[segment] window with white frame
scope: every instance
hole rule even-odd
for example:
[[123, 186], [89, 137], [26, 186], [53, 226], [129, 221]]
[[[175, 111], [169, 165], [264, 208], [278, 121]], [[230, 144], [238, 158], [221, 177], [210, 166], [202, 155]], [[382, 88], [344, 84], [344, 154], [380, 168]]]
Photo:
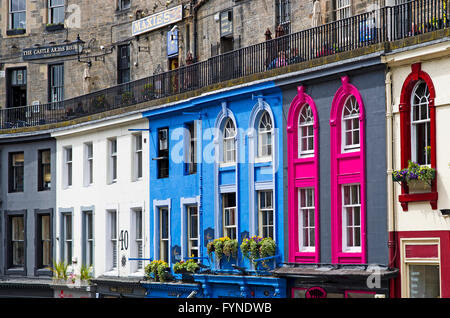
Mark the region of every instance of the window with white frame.
[[109, 139], [109, 183], [113, 183], [117, 181], [117, 138], [113, 138]]
[[259, 122], [258, 129], [258, 158], [270, 158], [272, 155], [272, 135], [273, 129], [272, 121], [268, 112], [266, 110], [262, 115]]
[[314, 154], [314, 118], [313, 113], [311, 107], [306, 103], [302, 108], [299, 115], [298, 132], [298, 156], [301, 157], [309, 156]]
[[142, 134], [137, 134], [133, 136], [134, 138], [134, 180], [138, 180], [142, 178], [143, 174], [143, 155], [142, 138]]
[[64, 186], [67, 187], [72, 186], [72, 176], [73, 178], [72, 171], [72, 148], [71, 146], [69, 147], [65, 147], [64, 150]]
[[195, 174], [197, 171], [197, 142], [196, 121], [186, 124], [187, 132], [186, 136], [187, 138], [187, 142], [185, 143], [186, 147], [186, 156], [185, 158], [186, 168], [185, 170], [187, 174]]
[[187, 257], [199, 257], [199, 246], [198, 223], [198, 209], [196, 205], [192, 205], [187, 207], [187, 222], [188, 220], [187, 229], [188, 229], [187, 234], [188, 241], [187, 252], [188, 252]]
[[269, 237], [274, 239], [274, 213], [273, 194], [273, 190], [265, 190], [263, 191], [258, 191], [258, 235], [265, 238]]
[[[134, 220], [133, 225], [134, 223], [134, 257], [139, 258], [139, 259], [143, 258], [143, 216], [142, 209], [140, 208], [134, 208], [136, 209], [132, 209], [132, 213]], [[136, 269], [139, 270], [143, 269], [143, 261], [138, 259]]]
[[159, 216], [159, 221], [160, 242], [160, 246], [159, 259], [169, 263], [169, 211], [167, 207], [163, 207], [159, 208], [159, 210], [160, 215]]
[[64, 261], [68, 264], [72, 264], [72, 257], [73, 253], [72, 246], [73, 248], [72, 226], [72, 214], [70, 213], [63, 213], [62, 216], [62, 229], [61, 227], [62, 233], [61, 232], [62, 242], [62, 251], [61, 256], [63, 261]]
[[107, 211], [108, 221], [108, 226], [109, 228], [107, 232], [108, 238], [107, 236], [107, 241], [109, 246], [108, 253], [109, 260], [110, 270], [117, 270], [118, 264], [118, 243], [117, 216], [117, 212], [118, 211], [114, 210]]
[[65, 15], [65, 3], [64, 5], [65, 0], [48, 0], [48, 23], [51, 24], [62, 24], [64, 23]]
[[85, 186], [87, 186], [93, 184], [93, 143], [91, 142], [87, 142], [89, 143], [85, 143], [84, 147], [85, 151], [84, 177], [85, 178], [84, 182]]
[[351, 15], [351, 0], [336, 0], [336, 20], [340, 20], [342, 19], [349, 18]]
[[236, 193], [226, 193], [222, 195], [223, 215], [223, 236], [232, 239], [237, 239], [237, 220], [236, 197]]
[[342, 248], [344, 252], [359, 252], [361, 249], [361, 205], [360, 184], [354, 184], [352, 185], [343, 185], [342, 188]]
[[358, 151], [360, 148], [360, 123], [359, 118], [360, 112], [359, 105], [355, 97], [351, 94], [346, 100], [344, 104], [342, 115], [342, 144], [344, 152], [349, 151]]
[[421, 165], [430, 165], [431, 161], [430, 157], [431, 151], [431, 146], [430, 131], [431, 127], [429, 103], [430, 103], [430, 93], [427, 84], [423, 81], [419, 81], [414, 88], [411, 97], [411, 149], [412, 153], [411, 160]]
[[83, 261], [84, 265], [89, 266], [94, 264], [94, 240], [93, 229], [94, 231], [93, 222], [93, 215], [92, 211], [83, 211], [83, 227], [84, 225], [83, 234]]
[[26, 29], [26, 0], [10, 0], [9, 3], [9, 18], [10, 16], [9, 27], [11, 29]]
[[225, 123], [223, 133], [223, 163], [235, 163], [236, 159], [236, 129], [234, 124], [231, 118], [228, 118], [226, 122]]
[[310, 252], [315, 250], [315, 197], [313, 188], [303, 188], [298, 190], [298, 210], [299, 252]]

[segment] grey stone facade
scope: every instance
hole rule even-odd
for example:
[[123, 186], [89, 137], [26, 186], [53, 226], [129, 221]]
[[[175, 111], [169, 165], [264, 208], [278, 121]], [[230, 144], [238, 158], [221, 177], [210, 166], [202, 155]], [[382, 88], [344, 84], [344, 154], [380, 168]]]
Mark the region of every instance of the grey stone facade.
[[[65, 0], [65, 23], [64, 28], [52, 31], [48, 29], [49, 20], [48, 1], [26, 0], [26, 27], [24, 34], [10, 35], [10, 14], [7, 1], [0, 9], [0, 108], [17, 105], [9, 98], [10, 70], [22, 67], [27, 69], [26, 99], [21, 103], [29, 105], [37, 102], [44, 104], [50, 102], [49, 81], [49, 64], [64, 63], [64, 100], [118, 84], [118, 45], [130, 44], [130, 79], [134, 80], [169, 70], [170, 62], [167, 55], [167, 33], [175, 24], [168, 25], [138, 36], [132, 36], [131, 27], [133, 21], [183, 4], [183, 20], [176, 23], [179, 29], [179, 44], [178, 65], [185, 65], [187, 56], [190, 51], [196, 60], [201, 61], [222, 52], [263, 42], [265, 38], [265, 33], [268, 28], [274, 39], [276, 32], [276, 0], [199, 0], [190, 2], [175, 0], [164, 2], [153, 0], [131, 0], [131, 8], [119, 9], [119, 0], [95, 1], [81, 1]], [[77, 55], [39, 59], [28, 61], [22, 58], [22, 49], [31, 48], [50, 47], [74, 42], [78, 34], [85, 43], [82, 58], [84, 62], [91, 61], [91, 67], [86, 63], [77, 62]], [[312, 27], [313, 0], [290, 0], [290, 27], [292, 33]], [[319, 0], [321, 9], [319, 23], [327, 23], [334, 20], [335, 0]], [[232, 33], [225, 37], [221, 37], [220, 28], [220, 14], [227, 11], [231, 11]], [[352, 5], [352, 14], [362, 13], [369, 1], [353, 0]]]

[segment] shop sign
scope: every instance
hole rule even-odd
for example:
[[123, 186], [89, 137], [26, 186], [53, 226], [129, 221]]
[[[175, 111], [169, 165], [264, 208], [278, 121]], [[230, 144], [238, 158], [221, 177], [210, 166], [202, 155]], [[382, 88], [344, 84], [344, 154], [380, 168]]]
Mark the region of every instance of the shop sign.
[[148, 32], [177, 22], [182, 20], [183, 10], [183, 6], [179, 4], [179, 6], [172, 8], [150, 16], [137, 20], [132, 23], [132, 36], [134, 36]]
[[74, 55], [78, 54], [76, 44], [68, 44], [52, 46], [41, 47], [35, 48], [24, 48], [22, 54], [23, 60], [29, 60], [49, 58], [65, 56]]
[[323, 288], [319, 287], [311, 287], [306, 291], [305, 296], [307, 298], [326, 298], [327, 295], [325, 290]]

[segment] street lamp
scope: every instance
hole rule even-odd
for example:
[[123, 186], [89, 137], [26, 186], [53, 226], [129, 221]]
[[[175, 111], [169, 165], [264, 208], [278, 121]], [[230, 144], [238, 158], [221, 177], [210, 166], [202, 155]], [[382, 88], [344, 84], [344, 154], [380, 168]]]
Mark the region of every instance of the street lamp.
[[89, 68], [92, 66], [92, 63], [90, 59], [87, 61], [82, 61], [81, 58], [81, 54], [83, 50], [83, 45], [86, 43], [82, 40], [81, 40], [80, 36], [78, 33], [76, 41], [74, 43], [76, 46], [77, 55], [78, 59], [78, 62], [85, 63], [87, 64]]

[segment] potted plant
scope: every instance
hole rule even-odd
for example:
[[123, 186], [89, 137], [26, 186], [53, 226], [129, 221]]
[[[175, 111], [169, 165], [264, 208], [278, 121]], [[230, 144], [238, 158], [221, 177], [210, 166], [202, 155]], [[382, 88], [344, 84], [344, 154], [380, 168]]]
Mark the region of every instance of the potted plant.
[[228, 237], [222, 237], [217, 239], [216, 239], [208, 243], [207, 248], [208, 255], [211, 256], [214, 251], [214, 253], [216, 258], [219, 262], [223, 259], [224, 255], [227, 257], [228, 261], [233, 257], [237, 256], [238, 245], [237, 240], [233, 239], [231, 239]]
[[122, 93], [121, 98], [122, 105], [123, 104], [128, 105], [126, 104], [131, 104], [133, 100], [133, 96], [134, 97], [132, 92], [127, 91], [127, 92]]
[[21, 35], [26, 33], [26, 29], [22, 28], [17, 28], [13, 29], [10, 29], [6, 31], [8, 36]]
[[168, 280], [169, 280], [170, 276], [169, 272], [170, 268], [168, 264], [165, 261], [161, 260], [155, 260], [148, 264], [145, 268], [145, 272], [148, 277], [152, 277], [153, 274], [153, 278], [155, 281], [164, 282]]
[[[242, 243], [240, 247], [242, 253], [244, 257], [248, 259], [255, 265], [258, 263], [254, 260], [275, 256], [276, 252], [276, 244], [273, 239], [269, 237], [265, 238], [258, 236], [254, 236], [249, 239], [245, 238]], [[264, 267], [268, 267], [265, 260], [260, 262]]]
[[393, 181], [401, 183], [407, 182], [408, 186], [411, 193], [417, 193], [426, 192], [430, 190], [432, 181], [435, 179], [436, 173], [435, 169], [432, 168], [425, 165], [420, 165], [414, 162], [410, 161], [408, 163], [408, 167], [400, 170], [394, 170], [392, 175]]
[[80, 269], [80, 275], [79, 277], [82, 282], [86, 282], [89, 286], [91, 283], [92, 275], [92, 271], [93, 269], [91, 264], [91, 266], [87, 266], [83, 264]]
[[151, 98], [152, 96], [152, 92], [153, 84], [151, 83], [146, 83], [143, 87], [142, 94], [143, 98], [147, 100]]
[[47, 269], [51, 270], [53, 274], [53, 278], [52, 278], [54, 282], [62, 283], [66, 283], [68, 279], [69, 276], [68, 271], [68, 264], [63, 261], [56, 262], [58, 261], [53, 260], [53, 267], [48, 267]]
[[94, 109], [97, 111], [104, 110], [106, 107], [106, 98], [105, 94], [102, 94], [95, 97], [94, 96], [93, 103]]
[[191, 259], [190, 259], [186, 261], [181, 261], [174, 264], [173, 269], [174, 273], [181, 274], [182, 280], [184, 282], [193, 282], [192, 274], [196, 273], [200, 268], [200, 267], [195, 260]]

